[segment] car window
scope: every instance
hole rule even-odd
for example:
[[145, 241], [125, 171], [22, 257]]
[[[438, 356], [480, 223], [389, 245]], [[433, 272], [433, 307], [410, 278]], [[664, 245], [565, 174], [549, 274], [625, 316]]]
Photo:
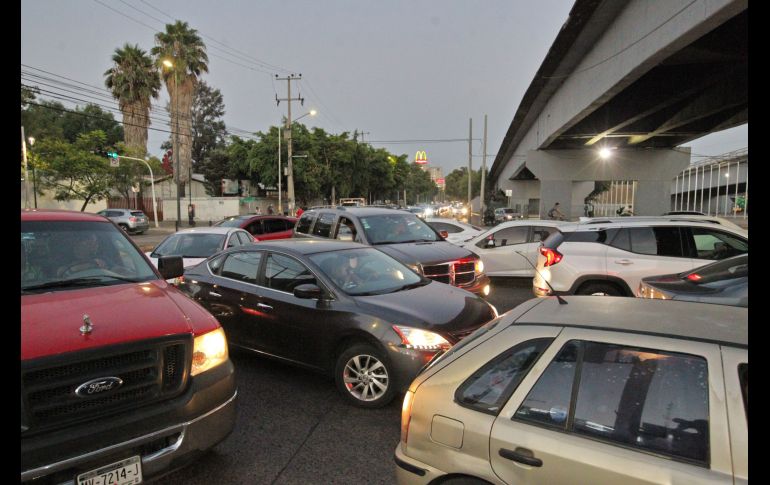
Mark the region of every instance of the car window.
[[244, 251], [242, 252], [230, 253], [224, 260], [220, 274], [221, 276], [253, 284], [257, 282], [257, 274], [262, 255], [262, 252], [252, 251]]
[[411, 242], [436, 241], [441, 240], [440, 236], [426, 223], [414, 215], [393, 211], [393, 213], [385, 215], [377, 215], [360, 218], [360, 222], [366, 234], [366, 238], [370, 241], [372, 245]]
[[566, 429], [568, 414], [576, 368], [577, 356], [581, 344], [575, 341], [571, 341], [566, 343], [540, 377], [514, 415], [514, 419], [541, 424], [562, 429]]
[[299, 220], [298, 220], [295, 228], [296, 232], [300, 233], [307, 234], [316, 216], [316, 213], [303, 213]]
[[356, 241], [356, 229], [354, 223], [350, 220], [344, 217], [341, 217], [338, 224], [336, 239], [340, 240], [349, 241]]
[[290, 293], [293, 293], [295, 287], [304, 284], [317, 284], [315, 276], [305, 265], [293, 258], [278, 254], [270, 253], [267, 259], [265, 271], [265, 284], [269, 288]]
[[631, 245], [629, 232], [627, 228], [620, 228], [617, 232], [614, 238], [611, 240], [610, 245], [616, 248], [626, 251], [631, 251]]
[[246, 226], [245, 230], [249, 232], [250, 234], [255, 235], [260, 235], [264, 233], [262, 220], [256, 220]]
[[691, 230], [695, 245], [698, 259], [719, 260], [734, 256], [748, 252], [748, 242], [738, 237], [725, 232], [707, 228], [696, 227], [692, 227]]
[[168, 256], [180, 256], [188, 258], [206, 258], [221, 250], [223, 246], [225, 238], [225, 234], [187, 233], [178, 233], [169, 236], [155, 249], [151, 255], [153, 257]]
[[494, 243], [494, 247], [500, 247], [526, 243], [529, 237], [530, 226], [518, 226], [516, 227], [511, 227], [502, 229], [493, 233], [492, 236]]
[[707, 363], [705, 359], [697, 356], [585, 341], [585, 349], [580, 364], [580, 380], [574, 414], [573, 432], [600, 439], [685, 459], [707, 462], [709, 449], [708, 394], [709, 387]]
[[631, 247], [631, 251], [635, 253], [651, 255], [677, 257], [682, 257], [686, 254], [683, 247], [680, 228], [673, 226], [664, 226], [662, 227], [634, 227], [628, 229]]
[[272, 233], [284, 231], [286, 230], [286, 224], [283, 219], [267, 219], [263, 221], [264, 225], [264, 231], [269, 234]]
[[553, 339], [549, 338], [541, 338], [523, 342], [499, 355], [473, 373], [455, 392], [455, 400], [461, 405], [487, 413], [497, 415], [531, 367], [537, 360]]
[[241, 246], [241, 242], [238, 238], [237, 233], [236, 234], [235, 232], [230, 234], [229, 238], [227, 241], [227, 248]]
[[334, 223], [335, 215], [332, 213], [321, 213], [313, 229], [313, 234], [317, 236], [327, 238], [330, 234], [333, 221]]
[[[607, 230], [593, 230], [591, 231], [577, 231], [565, 233], [565, 241], [570, 242], [594, 242], [604, 244], [609, 240]], [[609, 233], [610, 236], [615, 234]]]
[[535, 226], [532, 231], [529, 242], [540, 242], [545, 240], [549, 236], [558, 230], [554, 227], [540, 226]]
[[241, 245], [251, 244], [252, 243], [252, 239], [250, 235], [243, 231], [238, 231], [236, 234], [240, 241]]
[[221, 275], [221, 271], [224, 261], [227, 257], [227, 255], [221, 255], [217, 257], [212, 259], [208, 263], [209, 268], [212, 273], [216, 275]]

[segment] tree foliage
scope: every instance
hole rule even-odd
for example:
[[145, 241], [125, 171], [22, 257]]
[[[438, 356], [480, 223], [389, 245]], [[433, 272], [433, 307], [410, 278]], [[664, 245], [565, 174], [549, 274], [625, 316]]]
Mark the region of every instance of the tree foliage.
[[114, 98], [118, 101], [125, 125], [125, 141], [126, 145], [138, 151], [143, 158], [147, 150], [148, 127], [151, 123], [149, 116], [152, 98], [157, 98], [161, 87], [159, 73], [150, 56], [137, 45], [132, 46], [127, 43], [121, 48], [116, 49], [112, 57], [114, 65], [104, 73], [106, 87], [110, 89]]

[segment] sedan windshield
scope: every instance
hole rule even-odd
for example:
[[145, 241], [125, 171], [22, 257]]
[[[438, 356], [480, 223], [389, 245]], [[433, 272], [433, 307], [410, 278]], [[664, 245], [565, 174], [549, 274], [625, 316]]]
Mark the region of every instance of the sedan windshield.
[[348, 294], [360, 296], [389, 293], [405, 290], [430, 283], [430, 280], [423, 278], [401, 263], [389, 256], [375, 249], [369, 248], [363, 248], [326, 252], [308, 256], [334, 284]]
[[227, 234], [185, 233], [178, 233], [170, 236], [165, 240], [155, 249], [151, 255], [152, 257], [171, 256], [181, 256], [184, 258], [206, 258], [223, 249], [224, 241]]
[[395, 212], [392, 214], [363, 217], [360, 220], [367, 238], [372, 245], [414, 242], [433, 241], [442, 240], [431, 227], [419, 218], [411, 214]]
[[47, 291], [147, 281], [159, 278], [142, 255], [130, 242], [123, 233], [109, 223], [78, 221], [23, 221], [21, 227], [21, 292]]

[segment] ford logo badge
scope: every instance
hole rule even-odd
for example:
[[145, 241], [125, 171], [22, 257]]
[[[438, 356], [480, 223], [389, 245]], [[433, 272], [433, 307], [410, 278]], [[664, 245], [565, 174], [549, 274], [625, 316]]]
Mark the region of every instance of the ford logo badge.
[[84, 383], [77, 387], [75, 391], [75, 394], [80, 397], [87, 397], [117, 389], [123, 385], [123, 380], [117, 377], [102, 377]]

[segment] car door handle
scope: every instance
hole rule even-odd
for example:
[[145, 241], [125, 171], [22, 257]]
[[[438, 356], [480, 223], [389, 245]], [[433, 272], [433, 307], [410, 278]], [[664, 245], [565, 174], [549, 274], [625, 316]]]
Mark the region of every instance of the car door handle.
[[633, 261], [628, 259], [620, 259], [614, 261], [615, 263], [623, 265], [628, 265], [633, 264]]
[[515, 451], [502, 448], [498, 451], [500, 456], [507, 459], [534, 467], [541, 467], [543, 463], [542, 460], [535, 458], [533, 452], [530, 450], [525, 448], [517, 447]]
[[273, 308], [272, 306], [261, 303], [257, 303], [257, 306], [262, 309], [265, 310], [272, 310]]
[[218, 293], [211, 291], [209, 291], [209, 295], [212, 296], [217, 297], [221, 297], [222, 295]]

